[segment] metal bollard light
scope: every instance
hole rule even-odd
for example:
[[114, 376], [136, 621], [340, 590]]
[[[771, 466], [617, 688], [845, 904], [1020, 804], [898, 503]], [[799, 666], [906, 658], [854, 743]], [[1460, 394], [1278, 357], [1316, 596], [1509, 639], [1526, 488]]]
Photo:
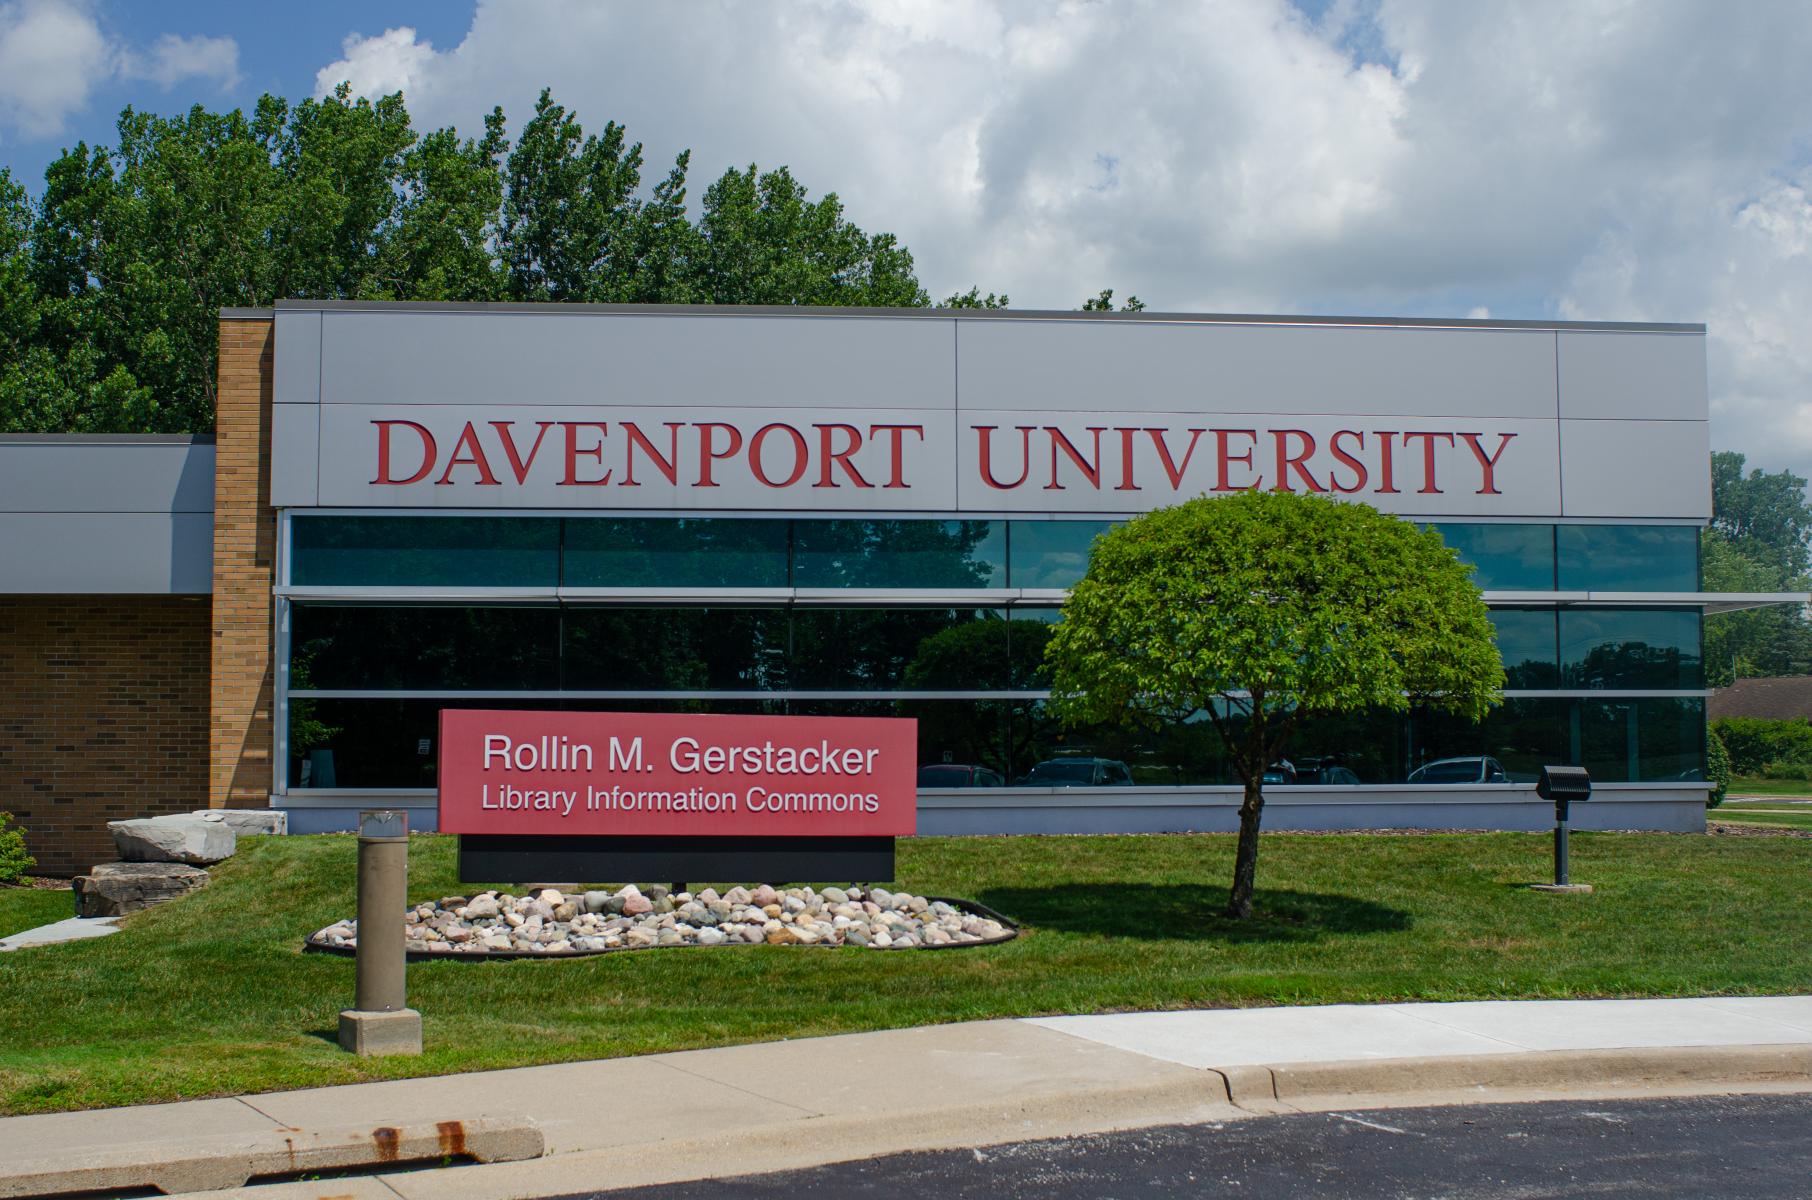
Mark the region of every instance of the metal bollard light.
[[421, 1014], [406, 1007], [404, 914], [406, 901], [408, 832], [405, 810], [377, 810], [360, 812], [357, 875], [358, 880], [355, 1008], [341, 1011], [338, 1040], [342, 1048], [361, 1056], [420, 1054], [422, 1050]]
[[1551, 800], [1555, 807], [1554, 852], [1554, 883], [1530, 885], [1536, 890], [1553, 893], [1592, 893], [1592, 885], [1571, 883], [1569, 871], [1569, 843], [1570, 803], [1590, 800], [1591, 784], [1588, 772], [1582, 768], [1565, 766], [1548, 766], [1543, 768], [1537, 787], [1537, 793], [1541, 798]]

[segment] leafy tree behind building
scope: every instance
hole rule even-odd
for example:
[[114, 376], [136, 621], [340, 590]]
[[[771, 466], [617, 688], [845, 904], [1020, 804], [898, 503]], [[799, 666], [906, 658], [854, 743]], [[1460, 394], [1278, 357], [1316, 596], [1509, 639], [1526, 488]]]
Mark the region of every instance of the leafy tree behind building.
[[[621, 124], [591, 134], [545, 91], [511, 145], [501, 108], [491, 111], [478, 138], [450, 129], [416, 132], [400, 94], [373, 101], [338, 92], [295, 104], [265, 95], [251, 113], [194, 109], [172, 118], [127, 109], [119, 118], [117, 145], [71, 147], [50, 165], [37, 198], [0, 169], [0, 431], [95, 432], [207, 432], [213, 425], [218, 310], [224, 307], [264, 307], [281, 298], [396, 300], [927, 306], [909, 250], [890, 233], [868, 233], [852, 221], [834, 192], [815, 197], [785, 168], [733, 167], [704, 189], [696, 214], [688, 210], [689, 152], [652, 171]], [[1007, 298], [974, 290], [951, 302], [1003, 307]]]

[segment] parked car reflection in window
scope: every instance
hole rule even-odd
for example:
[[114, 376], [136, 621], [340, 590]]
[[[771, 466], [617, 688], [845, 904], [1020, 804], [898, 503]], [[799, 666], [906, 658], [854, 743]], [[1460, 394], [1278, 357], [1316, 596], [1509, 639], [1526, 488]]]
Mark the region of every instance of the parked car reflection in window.
[[1474, 756], [1442, 759], [1430, 762], [1410, 773], [1407, 782], [1411, 784], [1446, 784], [1509, 783], [1509, 777], [1497, 760], [1489, 756]]

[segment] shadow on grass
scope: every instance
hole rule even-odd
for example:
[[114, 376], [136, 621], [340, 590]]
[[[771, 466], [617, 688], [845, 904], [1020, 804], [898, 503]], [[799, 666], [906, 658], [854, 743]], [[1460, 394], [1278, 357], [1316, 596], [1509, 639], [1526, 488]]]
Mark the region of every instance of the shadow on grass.
[[1253, 918], [1237, 921], [1225, 915], [1225, 889], [1131, 883], [1110, 885], [1080, 884], [1035, 888], [1000, 888], [983, 891], [975, 899], [1015, 921], [1034, 928], [1147, 940], [1212, 940], [1230, 943], [1309, 942], [1328, 934], [1368, 934], [1404, 931], [1413, 925], [1407, 912], [1353, 896], [1261, 889], [1255, 893]]

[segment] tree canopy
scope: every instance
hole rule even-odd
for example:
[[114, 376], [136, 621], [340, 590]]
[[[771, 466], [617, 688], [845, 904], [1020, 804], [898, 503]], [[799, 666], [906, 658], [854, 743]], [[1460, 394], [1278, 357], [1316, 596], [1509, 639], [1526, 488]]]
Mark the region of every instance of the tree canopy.
[[1305, 716], [1424, 705], [1478, 721], [1500, 698], [1505, 675], [1481, 591], [1440, 536], [1368, 507], [1305, 494], [1254, 491], [1155, 510], [1099, 537], [1085, 575], [1072, 592], [1046, 653], [1053, 673], [1051, 707], [1066, 724], [1154, 723], [1202, 712], [1213, 722], [1244, 785], [1239, 848], [1228, 910], [1240, 918], [1250, 914], [1265, 768], [1281, 755], [1297, 723]]
[[[216, 113], [199, 106], [170, 118], [128, 109], [119, 117], [117, 145], [72, 147], [49, 166], [37, 198], [0, 170], [0, 431], [95, 432], [207, 432], [213, 425], [218, 309], [268, 306], [279, 298], [469, 301], [551, 301], [922, 306], [931, 302], [916, 278], [912, 254], [890, 233], [868, 233], [851, 221], [835, 192], [814, 196], [785, 168], [732, 167], [705, 188], [695, 213], [688, 210], [689, 151], [650, 173], [641, 146], [615, 121], [592, 134], [545, 90], [511, 145], [502, 109], [493, 109], [475, 139], [448, 128], [418, 134], [399, 93], [371, 102], [341, 90], [294, 104], [267, 94], [251, 112]], [[973, 289], [950, 302], [1003, 307], [1007, 298]]]

